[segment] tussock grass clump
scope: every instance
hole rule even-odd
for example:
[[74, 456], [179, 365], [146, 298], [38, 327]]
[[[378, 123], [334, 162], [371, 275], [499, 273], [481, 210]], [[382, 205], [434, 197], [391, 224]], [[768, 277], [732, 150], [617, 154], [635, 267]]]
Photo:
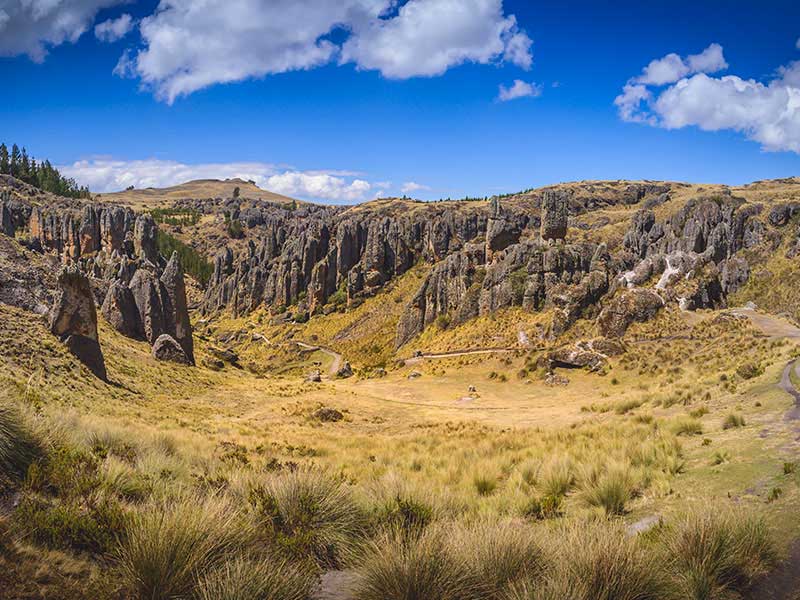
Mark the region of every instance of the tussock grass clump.
[[701, 422], [695, 418], [687, 415], [685, 416], [676, 417], [670, 424], [670, 429], [674, 435], [678, 436], [683, 435], [700, 435], [703, 431]]
[[751, 586], [754, 580], [768, 572], [778, 561], [771, 532], [761, 517], [741, 512], [720, 512], [716, 510], [694, 513], [678, 523], [666, 540], [667, 551], [672, 558], [672, 567], [680, 592], [680, 597], [695, 600], [709, 600], [715, 598], [729, 597], [732, 592], [744, 592]]
[[473, 479], [474, 486], [479, 496], [489, 496], [497, 489], [497, 479], [491, 475], [483, 474], [476, 474]]
[[539, 487], [544, 496], [557, 497], [562, 497], [566, 495], [574, 484], [575, 477], [572, 461], [567, 457], [562, 456], [554, 459], [545, 466], [540, 479]]
[[190, 497], [179, 501], [159, 503], [136, 512], [128, 525], [126, 538], [117, 551], [117, 559], [123, 579], [129, 591], [140, 600], [164, 600], [191, 596], [195, 592], [198, 575], [213, 570], [238, 551], [251, 534], [230, 505], [218, 498], [201, 499]]
[[30, 430], [22, 414], [13, 407], [6, 405], [0, 405], [0, 491], [4, 485], [4, 480], [8, 482], [23, 477], [31, 463], [43, 454], [41, 444]]
[[445, 531], [439, 528], [429, 528], [419, 536], [412, 538], [389, 532], [380, 536], [370, 544], [365, 558], [359, 569], [358, 580], [354, 596], [355, 600], [416, 600], [427, 599], [448, 600], [478, 600], [480, 590], [464, 559], [448, 553]]
[[614, 404], [614, 412], [619, 415], [623, 415], [628, 413], [642, 406], [646, 401], [642, 399], [629, 399], [620, 401]]
[[513, 600], [661, 600], [671, 597], [671, 586], [661, 567], [658, 554], [643, 546], [639, 539], [626, 536], [624, 529], [620, 525], [609, 523], [573, 523], [567, 526], [552, 530], [542, 544], [552, 549], [551, 568], [547, 569], [542, 580], [529, 580], [515, 586], [507, 598]]
[[733, 428], [745, 427], [746, 423], [744, 417], [738, 414], [734, 413], [729, 413], [725, 418], [722, 425], [723, 430], [727, 430]]
[[351, 558], [362, 542], [367, 531], [368, 520], [366, 514], [357, 504], [347, 486], [342, 482], [310, 469], [293, 472], [281, 473], [251, 487], [249, 499], [261, 532], [277, 552], [289, 558], [313, 558], [319, 565], [335, 567]]
[[634, 479], [629, 468], [619, 465], [609, 469], [598, 477], [596, 481], [588, 482], [583, 494], [584, 501], [591, 506], [603, 508], [608, 516], [624, 515], [626, 505], [634, 494], [635, 488]]
[[466, 565], [473, 579], [479, 598], [491, 600], [504, 598], [506, 593], [516, 584], [522, 581], [533, 581], [539, 579], [546, 569], [546, 560], [544, 552], [531, 529], [507, 522], [486, 521], [469, 527], [456, 528], [448, 537], [448, 549], [458, 560]]
[[259, 561], [237, 558], [217, 568], [201, 578], [198, 584], [196, 596], [198, 600], [306, 600], [316, 582], [316, 575], [314, 569], [299, 567], [286, 562], [267, 560]]

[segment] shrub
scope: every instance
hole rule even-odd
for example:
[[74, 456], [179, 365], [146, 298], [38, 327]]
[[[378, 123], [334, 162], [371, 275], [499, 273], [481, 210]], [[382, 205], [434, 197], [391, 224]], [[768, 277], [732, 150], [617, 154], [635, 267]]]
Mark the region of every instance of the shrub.
[[418, 534], [432, 522], [434, 515], [433, 508], [423, 501], [408, 494], [402, 494], [398, 492], [388, 500], [381, 503], [377, 509], [376, 520], [380, 525], [397, 532], [406, 535]]
[[743, 379], [748, 380], [756, 377], [762, 374], [764, 370], [760, 365], [753, 363], [744, 363], [737, 368], [737, 374]]
[[794, 462], [784, 462], [783, 465], [783, 471], [784, 475], [788, 475], [794, 473], [796, 470], [796, 463]]
[[219, 567], [202, 577], [198, 583], [197, 600], [307, 600], [316, 581], [316, 576], [313, 569], [298, 567], [286, 562], [277, 562], [270, 560], [257, 561], [238, 558]]
[[683, 599], [702, 600], [721, 597], [733, 591], [744, 592], [756, 578], [766, 573], [776, 564], [777, 558], [772, 534], [761, 517], [739, 512], [721, 512], [717, 510], [692, 514], [682, 520], [669, 535], [666, 541], [668, 552], [672, 559], [672, 569]]
[[190, 596], [196, 588], [196, 575], [216, 568], [241, 546], [249, 532], [237, 520], [237, 516], [230, 506], [215, 497], [204, 501], [194, 498], [187, 498], [177, 502], [156, 504], [136, 513], [128, 526], [126, 539], [117, 550], [117, 560], [125, 583], [132, 594], [142, 600], [163, 600]]
[[735, 413], [729, 413], [725, 418], [722, 425], [723, 430], [727, 430], [733, 428], [744, 427], [746, 423], [744, 417]]
[[261, 485], [254, 486], [250, 492], [250, 502], [255, 512], [260, 528], [277, 551], [290, 558], [312, 558], [322, 565], [334, 567], [351, 556], [363, 539], [366, 529], [366, 518], [343, 483], [313, 471], [295, 471], [276, 475]]
[[546, 496], [540, 497], [532, 497], [527, 501], [522, 510], [522, 516], [529, 519], [536, 520], [544, 520], [559, 517], [561, 513], [562, 496]]
[[10, 481], [24, 476], [30, 464], [40, 456], [42, 452], [41, 444], [34, 436], [27, 426], [22, 415], [15, 409], [9, 406], [0, 405], [0, 491], [4, 486], [4, 481]]
[[631, 498], [635, 488], [629, 470], [623, 467], [614, 467], [602, 474], [595, 483], [590, 483], [584, 493], [584, 500], [589, 506], [602, 507], [607, 515], [612, 516], [624, 514], [626, 504]]
[[391, 533], [384, 534], [371, 543], [365, 558], [358, 571], [358, 580], [354, 595], [355, 600], [466, 600], [480, 597], [474, 578], [464, 560], [447, 551], [444, 531], [430, 528], [421, 535], [411, 539]]
[[15, 516], [22, 529], [36, 541], [51, 548], [80, 550], [98, 554], [112, 551], [119, 537], [123, 536], [126, 528], [126, 515], [117, 501], [104, 495], [99, 495], [82, 502], [73, 499], [62, 502], [27, 495], [20, 503]]

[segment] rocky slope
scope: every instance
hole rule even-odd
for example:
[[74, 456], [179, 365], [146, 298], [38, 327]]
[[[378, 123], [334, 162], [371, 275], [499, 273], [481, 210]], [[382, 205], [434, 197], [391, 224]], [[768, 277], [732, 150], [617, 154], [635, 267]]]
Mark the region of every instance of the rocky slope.
[[[793, 180], [735, 188], [659, 182], [583, 182], [559, 185], [487, 201], [422, 203], [408, 200], [381, 200], [350, 208], [289, 204], [249, 198], [177, 199], [172, 208], [204, 215], [202, 223], [172, 229], [188, 241], [202, 237], [207, 252], [215, 251], [214, 270], [199, 307], [208, 316], [227, 311], [238, 317], [266, 307], [275, 321], [304, 321], [313, 316], [356, 306], [422, 261], [432, 266], [404, 309], [397, 325], [395, 344], [400, 348], [432, 324], [459, 324], [513, 305], [528, 311], [547, 311], [553, 317], [541, 336], [554, 340], [580, 318], [598, 318], [598, 332], [609, 337], [622, 335], [630, 323], [651, 317], [669, 303], [685, 309], [724, 306], [777, 251], [791, 258], [800, 253], [800, 186]], [[30, 250], [58, 255], [63, 263], [77, 262], [85, 272], [106, 283], [102, 290], [103, 315], [121, 332], [154, 343], [161, 334], [173, 336], [189, 358], [192, 352], [181, 267], [158, 256], [153, 242], [157, 226], [149, 216], [106, 203], [87, 203], [48, 197], [9, 179], [0, 182], [3, 233], [21, 239]], [[241, 240], [225, 236], [222, 223], [241, 223]]]

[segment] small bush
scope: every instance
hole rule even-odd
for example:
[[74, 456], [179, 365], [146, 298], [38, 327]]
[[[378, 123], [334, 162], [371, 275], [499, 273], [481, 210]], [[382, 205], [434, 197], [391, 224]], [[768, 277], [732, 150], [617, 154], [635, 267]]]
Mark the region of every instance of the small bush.
[[299, 568], [286, 562], [277, 562], [269, 560], [256, 561], [239, 558], [224, 564], [201, 578], [198, 584], [197, 600], [306, 600], [316, 582], [316, 576], [313, 569]]
[[765, 523], [760, 517], [738, 512], [727, 513], [716, 510], [690, 515], [678, 524], [665, 541], [672, 560], [672, 567], [682, 598], [697, 600], [725, 597], [732, 591], [741, 592], [746, 591], [756, 578], [767, 573], [777, 562], [776, 552], [772, 535]]
[[17, 509], [15, 516], [22, 529], [36, 541], [51, 548], [84, 551], [97, 554], [107, 553], [114, 548], [119, 537], [123, 536], [126, 530], [127, 518], [119, 503], [112, 498], [100, 495], [92, 498], [87, 503], [70, 500], [62, 502], [30, 496], [24, 498]]
[[542, 520], [560, 517], [561, 513], [562, 496], [544, 496], [542, 497], [532, 497], [527, 501], [522, 510], [522, 516], [528, 519], [535, 520]]
[[733, 428], [744, 427], [746, 423], [744, 417], [735, 413], [729, 413], [725, 418], [722, 425], [723, 430], [727, 430]]
[[795, 472], [796, 470], [796, 463], [794, 462], [784, 462], [783, 467], [783, 471], [784, 475], [789, 475]]
[[383, 502], [378, 509], [376, 519], [379, 524], [391, 530], [400, 532], [408, 536], [419, 533], [432, 522], [434, 515], [432, 507], [424, 502], [410, 495], [397, 493], [387, 502]]

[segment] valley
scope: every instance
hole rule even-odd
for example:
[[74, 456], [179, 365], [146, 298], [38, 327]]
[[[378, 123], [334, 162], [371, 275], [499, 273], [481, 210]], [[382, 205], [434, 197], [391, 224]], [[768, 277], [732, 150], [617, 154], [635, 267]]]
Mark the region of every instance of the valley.
[[[275, 598], [418, 598], [401, 591], [416, 568], [443, 569], [430, 583], [442, 598], [759, 598], [796, 598], [791, 549], [800, 537], [799, 307], [800, 179], [766, 181], [736, 188], [668, 182], [577, 182], [491, 199], [426, 203], [394, 198], [347, 207], [291, 203], [238, 182], [203, 182], [168, 190], [135, 190], [85, 201], [54, 197], [5, 176], [2, 183], [0, 262], [0, 582], [18, 598], [222, 598], [221, 590], [264, 568], [275, 580]], [[157, 239], [166, 234], [213, 266], [205, 286], [192, 275], [179, 253], [162, 255]], [[712, 568], [693, 532], [702, 529], [720, 545], [728, 563]], [[598, 564], [614, 572], [619, 589], [599, 582]], [[171, 570], [153, 558], [160, 552], [180, 552]], [[90, 359], [75, 342], [93, 340]], [[192, 197], [198, 190], [223, 197]], [[598, 587], [575, 592], [587, 580]]]

